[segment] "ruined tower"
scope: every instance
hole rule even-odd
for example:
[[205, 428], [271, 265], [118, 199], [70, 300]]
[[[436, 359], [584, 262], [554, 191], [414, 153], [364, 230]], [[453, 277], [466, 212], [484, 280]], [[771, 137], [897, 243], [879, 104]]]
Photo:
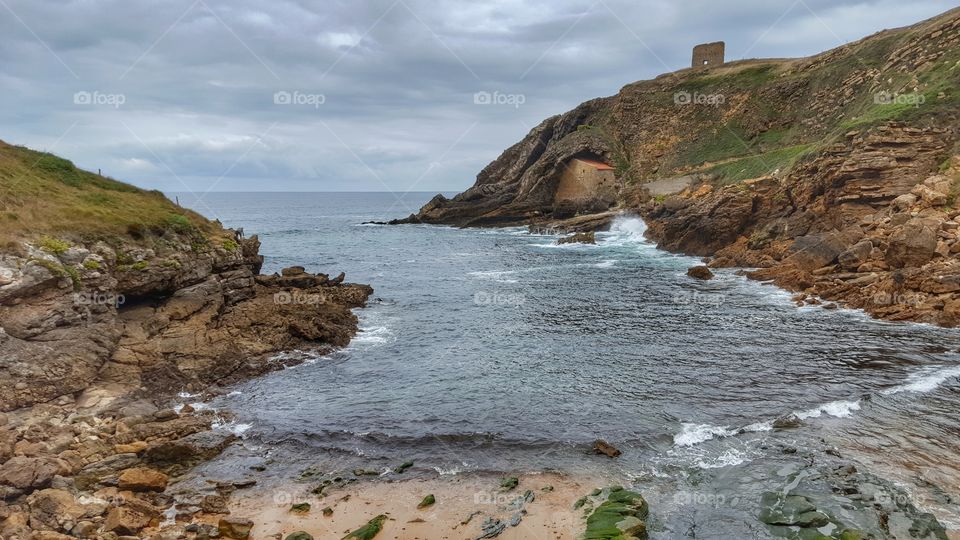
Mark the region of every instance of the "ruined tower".
[[692, 61], [692, 67], [715, 66], [724, 64], [725, 43], [721, 41], [711, 43], [701, 44], [694, 47]]

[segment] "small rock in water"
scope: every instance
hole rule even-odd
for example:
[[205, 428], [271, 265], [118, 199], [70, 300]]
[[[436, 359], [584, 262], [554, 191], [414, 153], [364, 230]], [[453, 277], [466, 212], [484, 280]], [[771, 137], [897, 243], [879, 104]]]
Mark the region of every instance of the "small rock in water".
[[800, 427], [803, 422], [797, 415], [793, 414], [787, 414], [789, 415], [782, 416], [773, 421], [772, 427], [776, 429], [784, 429]]
[[403, 474], [406, 470], [410, 468], [414, 465], [414, 461], [406, 461], [397, 467], [393, 469], [393, 472], [397, 474]]
[[333, 515], [334, 512], [332, 508], [328, 506], [322, 509], [322, 513], [325, 517], [329, 517]]
[[558, 245], [573, 243], [596, 244], [595, 236], [595, 232], [578, 232], [571, 236], [559, 239], [557, 242]]
[[436, 503], [435, 497], [432, 493], [423, 498], [421, 502], [417, 506], [418, 509], [422, 509], [431, 506]]
[[689, 277], [702, 280], [708, 280], [713, 279], [714, 275], [707, 266], [703, 265], [695, 266], [688, 269], [687, 274]]
[[621, 451], [603, 440], [597, 439], [593, 444], [593, 449], [594, 453], [599, 454], [605, 455], [611, 458], [617, 457], [621, 455]]
[[311, 535], [304, 531], [297, 531], [285, 537], [285, 540], [314, 540]]
[[509, 523], [511, 527], [515, 527], [519, 525], [521, 523], [522, 519], [522, 514], [519, 512], [517, 512], [511, 516], [510, 521]]

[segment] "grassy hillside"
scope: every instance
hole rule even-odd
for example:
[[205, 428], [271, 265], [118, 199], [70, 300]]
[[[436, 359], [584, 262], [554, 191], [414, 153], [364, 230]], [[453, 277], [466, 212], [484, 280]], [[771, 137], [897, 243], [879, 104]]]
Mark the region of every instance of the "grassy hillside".
[[[611, 101], [615, 114], [599, 114], [589, 120], [627, 152], [624, 180], [641, 182], [705, 172], [725, 184], [791, 169], [797, 163], [815, 156], [852, 131], [864, 132], [875, 126], [896, 120], [918, 127], [949, 125], [960, 111], [960, 47], [956, 46], [960, 11], [956, 9], [912, 27], [881, 32], [867, 38], [809, 58], [736, 61], [709, 70], [688, 69], [629, 85]], [[676, 104], [677, 97], [720, 100], [715, 104]]]
[[178, 206], [157, 191], [149, 191], [76, 168], [72, 162], [54, 155], [0, 142], [0, 246], [23, 240], [56, 239], [83, 241], [118, 239], [137, 240], [152, 236], [162, 236], [170, 231], [205, 238], [221, 236], [226, 233], [219, 225], [194, 212]]

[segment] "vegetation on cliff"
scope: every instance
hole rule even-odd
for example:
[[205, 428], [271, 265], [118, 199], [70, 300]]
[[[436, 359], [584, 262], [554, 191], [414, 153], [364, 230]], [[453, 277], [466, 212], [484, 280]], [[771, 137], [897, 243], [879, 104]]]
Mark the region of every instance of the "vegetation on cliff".
[[[614, 165], [622, 185], [620, 207], [628, 208], [645, 201], [644, 187], [653, 181], [682, 177], [719, 186], [767, 176], [784, 178], [801, 166], [836, 151], [836, 144], [847, 144], [850, 131], [865, 133], [891, 123], [902, 123], [918, 129], [952, 127], [960, 116], [960, 29], [960, 9], [956, 9], [911, 27], [881, 32], [867, 38], [809, 58], [737, 61], [712, 68], [685, 69], [650, 80], [628, 84], [615, 96], [588, 101], [569, 112], [548, 118], [479, 173], [476, 184], [450, 201], [439, 195], [417, 214], [399, 222], [421, 222], [476, 226], [524, 223], [552, 220], [557, 209], [556, 186], [566, 163], [577, 156], [600, 159]], [[919, 168], [931, 172], [948, 158], [957, 134], [950, 128], [935, 151], [924, 156]], [[581, 213], [593, 212], [592, 201], [585, 201]]]
[[178, 206], [158, 191], [147, 191], [125, 183], [77, 168], [72, 162], [54, 155], [0, 142], [0, 247], [13, 248], [13, 243], [20, 240], [35, 240], [46, 237], [64, 242], [108, 239], [140, 240], [147, 236], [162, 236], [168, 232], [194, 235], [201, 239], [233, 237], [217, 224], [190, 210]]

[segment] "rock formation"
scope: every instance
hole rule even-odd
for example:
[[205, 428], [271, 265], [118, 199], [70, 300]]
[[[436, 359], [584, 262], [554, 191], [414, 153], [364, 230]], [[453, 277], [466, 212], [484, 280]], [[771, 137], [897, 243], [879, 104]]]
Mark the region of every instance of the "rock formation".
[[438, 195], [416, 214], [393, 223], [438, 223], [464, 226], [529, 225], [532, 231], [578, 232], [604, 229], [616, 213], [605, 207], [562, 208], [556, 199], [557, 181], [567, 163], [578, 157], [614, 164], [619, 190], [615, 210], [641, 214], [649, 224], [647, 233], [661, 248], [711, 258], [710, 267], [736, 266], [761, 267], [752, 277], [772, 280], [792, 290], [862, 308], [878, 317], [960, 325], [960, 260], [955, 205], [960, 186], [960, 8], [910, 27], [886, 31], [807, 59], [734, 61], [709, 70], [687, 69], [628, 85], [615, 96], [588, 101], [570, 112], [547, 119], [478, 174], [476, 185], [451, 199]]
[[[277, 353], [295, 350], [323, 352], [347, 344], [358, 329], [352, 309], [363, 306], [373, 289], [295, 267], [271, 276], [259, 275], [263, 261], [257, 236], [247, 238], [175, 205], [162, 196], [76, 169], [67, 160], [0, 143], [5, 182], [0, 188], [0, 205], [9, 226], [0, 232], [0, 440], [0, 538], [97, 538], [142, 537], [173, 513], [187, 520], [198, 514], [227, 514], [225, 494], [238, 486], [211, 486], [206, 490], [168, 490], [168, 483], [198, 463], [216, 456], [237, 438], [230, 430], [213, 428], [230, 420], [230, 412], [160, 408], [177, 392], [214, 395], [220, 386], [295, 363], [300, 359]], [[244, 520], [226, 520], [218, 527], [197, 524], [196, 537], [244, 537]], [[99, 216], [95, 221], [83, 221], [88, 214]]]

